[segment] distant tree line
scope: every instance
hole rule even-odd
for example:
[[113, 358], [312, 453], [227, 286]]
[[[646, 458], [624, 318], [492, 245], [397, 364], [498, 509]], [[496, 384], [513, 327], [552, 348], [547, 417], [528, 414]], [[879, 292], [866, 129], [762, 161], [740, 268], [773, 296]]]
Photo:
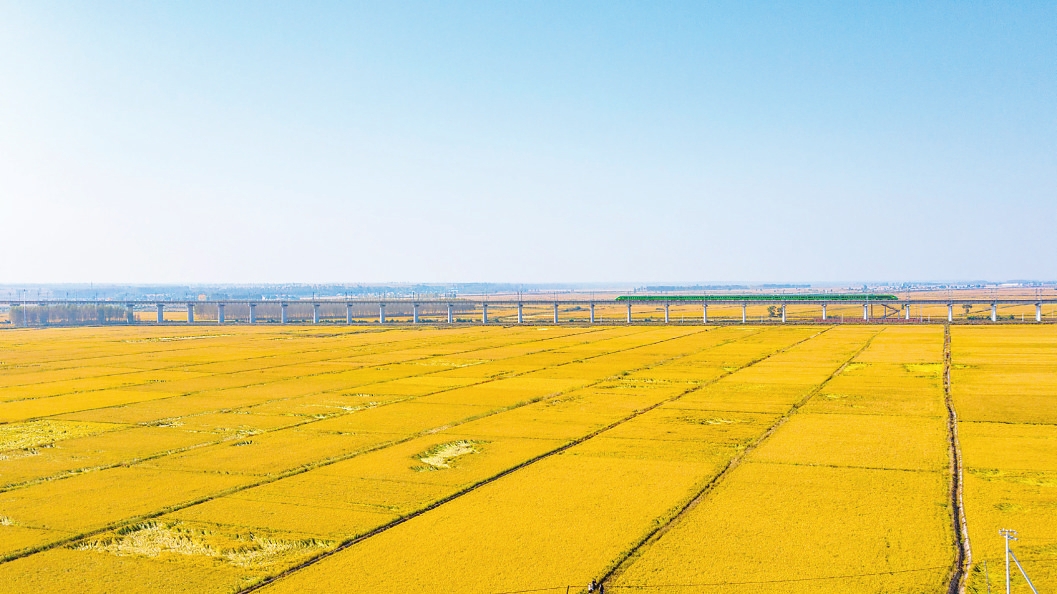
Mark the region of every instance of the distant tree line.
[[9, 319], [12, 324], [17, 326], [44, 325], [73, 325], [123, 323], [127, 322], [127, 311], [124, 306], [87, 304], [89, 305], [49, 305], [45, 306], [35, 305], [24, 306], [18, 305], [12, 306], [9, 311]]

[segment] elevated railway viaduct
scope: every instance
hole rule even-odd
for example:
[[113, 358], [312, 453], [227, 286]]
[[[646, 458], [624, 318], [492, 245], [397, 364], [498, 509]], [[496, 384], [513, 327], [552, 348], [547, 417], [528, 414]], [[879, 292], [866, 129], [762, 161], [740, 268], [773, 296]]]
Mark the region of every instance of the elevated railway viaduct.
[[[345, 324], [354, 324], [364, 317], [353, 312], [376, 311], [378, 323], [392, 323], [398, 321], [387, 317], [387, 308], [406, 312], [397, 323], [426, 323], [419, 311], [425, 308], [441, 314], [439, 324], [489, 324], [489, 308], [516, 312], [516, 324], [526, 324], [525, 309], [554, 311], [548, 323], [602, 323], [596, 316], [596, 307], [619, 308], [625, 310], [624, 323], [662, 323], [659, 319], [635, 320], [635, 310], [663, 311], [663, 323], [671, 323], [671, 307], [700, 307], [700, 323], [738, 323], [737, 317], [720, 320], [709, 318], [709, 307], [741, 308], [740, 323], [749, 323], [749, 306], [766, 306], [772, 313], [774, 322], [799, 323], [786, 317], [790, 305], [815, 307], [820, 316], [809, 321], [832, 322], [829, 306], [862, 307], [862, 317], [846, 321], [881, 322], [899, 319], [910, 321], [914, 312], [926, 307], [933, 311], [945, 307], [946, 319], [940, 316], [930, 321], [954, 323], [959, 321], [955, 315], [955, 307], [989, 307], [991, 322], [999, 322], [998, 307], [1034, 308], [1034, 316], [1002, 321], [1043, 323], [1043, 305], [1057, 305], [1057, 300], [1013, 298], [977, 299], [899, 298], [895, 295], [836, 293], [830, 294], [661, 295], [628, 295], [604, 299], [564, 298], [546, 299], [490, 298], [476, 297], [412, 299], [360, 299], [326, 298], [287, 300], [282, 299], [130, 300], [117, 301], [56, 299], [36, 300], [0, 300], [0, 304], [13, 308], [55, 308], [75, 306], [94, 306], [125, 307], [127, 324], [146, 323], [136, 319], [135, 311], [156, 311], [156, 324], [177, 323], [196, 324], [195, 311], [211, 310], [209, 324], [231, 323], [224, 314], [227, 307], [237, 306], [248, 312], [238, 323], [258, 324], [257, 308], [263, 306], [279, 310], [275, 321], [281, 324], [294, 323], [288, 312], [289, 306], [311, 307], [313, 324], [341, 322], [341, 318], [321, 316], [321, 309], [345, 306]], [[166, 311], [186, 311], [186, 321], [166, 321]], [[585, 313], [583, 318], [561, 318], [562, 307]], [[470, 319], [455, 316], [470, 313]], [[875, 315], [875, 308], [880, 308], [882, 315]]]

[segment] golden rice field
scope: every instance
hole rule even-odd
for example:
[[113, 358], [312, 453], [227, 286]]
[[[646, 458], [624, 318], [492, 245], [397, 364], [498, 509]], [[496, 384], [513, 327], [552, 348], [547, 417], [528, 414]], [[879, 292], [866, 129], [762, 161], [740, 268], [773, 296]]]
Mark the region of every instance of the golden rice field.
[[[952, 391], [959, 414], [959, 430], [965, 464], [965, 502], [973, 548], [973, 565], [968, 586], [969, 592], [984, 592], [1004, 589], [1004, 542], [996, 536], [1000, 528], [1019, 530], [1014, 550], [1040, 593], [1057, 591], [1057, 407], [1054, 396], [1057, 391], [1057, 333], [1010, 328], [956, 328], [952, 329]], [[1031, 592], [1018, 574], [1011, 585], [1014, 592]]]
[[[612, 592], [945, 592], [957, 562], [951, 440], [944, 376], [949, 369], [962, 463], [964, 513], [972, 550], [968, 592], [1004, 587], [1003, 527], [1020, 531], [1014, 549], [1040, 591], [1057, 591], [1057, 335], [1052, 326], [951, 327], [949, 364], [941, 325], [424, 327], [122, 327], [0, 331], [0, 590], [7, 592], [436, 592], [440, 593], [581, 592], [595, 579]], [[1019, 576], [1013, 590], [1029, 591]]]

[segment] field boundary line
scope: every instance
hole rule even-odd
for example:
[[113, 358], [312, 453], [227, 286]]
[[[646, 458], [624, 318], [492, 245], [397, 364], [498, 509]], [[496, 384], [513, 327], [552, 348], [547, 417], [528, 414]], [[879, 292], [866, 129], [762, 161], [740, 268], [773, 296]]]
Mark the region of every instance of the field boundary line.
[[[382, 368], [392, 365], [407, 364], [439, 357], [471, 353], [496, 347], [490, 346], [449, 352], [442, 355], [430, 355], [389, 363], [363, 366], [331, 371], [325, 371], [296, 376], [290, 376], [275, 380], [261, 381], [238, 386], [231, 386], [214, 389], [193, 390], [176, 394], [124, 404], [102, 406], [38, 416], [15, 421], [0, 421], [0, 426], [9, 424], [30, 422], [58, 416], [111, 408], [118, 408], [146, 402], [158, 402], [170, 399], [179, 398], [210, 392], [221, 392], [263, 386], [281, 381], [300, 380], [368, 369]], [[32, 401], [76, 395], [109, 390], [118, 390], [147, 384], [132, 384], [130, 385], [71, 392], [50, 396], [23, 399], [0, 402], [0, 406], [7, 403]], [[271, 370], [298, 365], [306, 362], [298, 362], [262, 367], [258, 369], [216, 373], [205, 376], [210, 378], [226, 376], [253, 371]], [[416, 377], [422, 377], [447, 371], [451, 368], [442, 368], [436, 370], [388, 379], [381, 383]], [[524, 345], [573, 336], [570, 334], [557, 337], [548, 337], [536, 340], [528, 340], [511, 344], [515, 345]], [[346, 357], [340, 356], [317, 359], [310, 362], [315, 363], [332, 362]], [[301, 397], [319, 393], [317, 392], [304, 395], [278, 398], [258, 403], [253, 406], [284, 399]], [[545, 348], [527, 354], [533, 354], [554, 350]], [[325, 349], [314, 349], [303, 353], [325, 352]], [[575, 336], [595, 334], [593, 332], [587, 332]], [[170, 370], [178, 367], [161, 368], [158, 370]], [[360, 384], [347, 389], [370, 384]], [[166, 419], [183, 417], [166, 417]], [[582, 344], [590, 344], [590, 340]], [[208, 363], [190, 365], [204, 365]], [[504, 360], [512, 357], [497, 360]]]
[[969, 570], [972, 564], [972, 553], [963, 501], [963, 464], [958, 433], [958, 420], [953, 400], [951, 377], [952, 360], [950, 324], [944, 324], [943, 369], [944, 400], [948, 412], [947, 425], [950, 482], [951, 520], [955, 538], [955, 555], [949, 576], [948, 594], [965, 594]]
[[[142, 522], [239, 492], [272, 483], [316, 469], [398, 445], [412, 440], [481, 419], [561, 396], [566, 392], [587, 388], [625, 374], [680, 359], [702, 351], [695, 351], [661, 360], [649, 365], [604, 377], [589, 383], [556, 392], [462, 419], [456, 423], [423, 430], [399, 439], [386, 441], [341, 455], [314, 461], [247, 484], [234, 486], [205, 496], [167, 506], [160, 509], [110, 523], [102, 527], [71, 535], [65, 538], [41, 545], [26, 548], [0, 556], [0, 565], [9, 562], [73, 543], [125, 526]], [[700, 330], [612, 351], [580, 358], [530, 371], [499, 377], [491, 377], [474, 385], [480, 385], [601, 357], [656, 345], [713, 331], [716, 327], [707, 327]], [[764, 331], [760, 330], [727, 340], [707, 348], [713, 348], [750, 337]], [[414, 396], [398, 402], [404, 402], [419, 397]], [[456, 388], [446, 388], [438, 392], [448, 391]]]
[[[149, 455], [91, 467], [84, 467], [24, 481], [0, 486], [0, 494], [48, 482], [67, 479], [90, 472], [104, 471], [124, 466], [131, 466], [195, 450], [201, 448], [215, 446], [241, 437], [236, 434], [225, 438], [158, 452]], [[551, 368], [558, 367], [613, 353], [618, 353], [643, 346], [651, 346], [665, 341], [658, 341], [605, 353], [526, 371], [492, 376], [471, 384], [442, 388], [423, 394], [407, 396], [389, 401], [370, 408], [378, 408], [410, 401], [460, 389], [469, 388], [507, 379], [511, 379]], [[161, 419], [161, 421], [190, 418], [227, 411], [244, 410], [290, 399], [324, 395], [350, 389], [342, 388], [309, 393], [297, 396], [276, 398], [244, 406], [227, 409], [215, 409], [192, 414]], [[505, 412], [558, 396], [570, 390], [582, 389], [594, 384], [587, 384], [519, 402], [489, 412], [460, 420], [459, 424], [470, 422], [490, 415]], [[252, 435], [264, 435], [286, 430], [299, 428], [315, 423], [350, 415], [365, 409], [331, 414], [321, 418], [308, 418], [303, 421], [286, 426], [263, 430]], [[451, 369], [442, 368], [419, 374], [390, 379], [380, 383], [410, 378], [419, 378], [446, 372]], [[137, 423], [111, 430], [103, 433], [115, 433], [120, 431], [153, 426], [160, 421], [153, 421], [147, 424]], [[494, 360], [502, 361], [519, 357], [550, 352], [564, 347], [545, 348], [521, 355], [517, 355]], [[522, 345], [574, 336], [569, 335], [512, 343], [511, 346]], [[329, 371], [286, 379], [300, 379], [318, 377], [341, 372]], [[481, 349], [473, 349], [452, 352], [442, 356], [471, 353], [480, 350], [485, 350], [496, 347], [489, 346]], [[401, 361], [395, 364], [411, 363], [432, 358], [439, 355], [423, 357]], [[672, 340], [701, 333], [696, 332], [664, 340]], [[575, 343], [581, 345], [602, 342], [597, 340]], [[247, 386], [226, 388], [214, 391], [219, 392], [232, 389], [241, 389]], [[597, 332], [580, 333], [575, 336], [590, 336]], [[437, 427], [422, 432], [426, 434], [437, 431]], [[350, 371], [373, 369], [371, 367], [361, 367]], [[392, 445], [397, 445], [403, 441], [383, 442]], [[180, 395], [183, 396], [196, 394], [204, 391], [198, 391]], [[0, 564], [7, 561], [0, 555]], [[350, 388], [362, 387], [369, 384], [361, 384]], [[386, 364], [373, 366], [373, 368], [384, 367]], [[318, 462], [326, 462], [329, 458], [324, 458]], [[370, 449], [363, 452], [375, 451]], [[610, 340], [609, 337], [601, 340]], [[155, 402], [155, 400], [143, 402]]]
[[[48, 476], [0, 486], [0, 494], [50, 481], [61, 480], [89, 472], [93, 472], [142, 463], [193, 450], [202, 447], [207, 447], [220, 444], [233, 438], [226, 438], [158, 452], [149, 455], [91, 467], [85, 467], [53, 474]], [[177, 419], [183, 419], [229, 411], [246, 410], [285, 400], [328, 394], [364, 386], [370, 384], [360, 384], [344, 388], [324, 390], [295, 396], [275, 398], [252, 404], [231, 408], [216, 409], [180, 416], [168, 417], [148, 423], [118, 424], [125, 425], [103, 433], [112, 433], [157, 425], [160, 422]], [[443, 388], [424, 394], [403, 397], [369, 408], [377, 408], [443, 393], [449, 391], [480, 385], [494, 381], [511, 378], [548, 368], [544, 368], [513, 374], [504, 374], [486, 378], [482, 381], [466, 385]], [[341, 413], [334, 413], [322, 418], [310, 418], [298, 423], [261, 431], [253, 435], [261, 435], [301, 427], [309, 424], [352, 414], [360, 411], [349, 411]], [[224, 388], [217, 390], [200, 390], [179, 395], [144, 401], [140, 402], [152, 402], [213, 391], [218, 392], [269, 384], [265, 382], [248, 386]], [[329, 371], [278, 380], [313, 378], [350, 371], [368, 370], [386, 365], [377, 365], [357, 368], [351, 370]], [[442, 368], [419, 374], [390, 379], [380, 383], [402, 379], [426, 377], [451, 370]], [[121, 408], [117, 405], [51, 415], [21, 422], [30, 422], [55, 416], [108, 408]], [[452, 352], [442, 356], [471, 353], [480, 350], [484, 350], [495, 347], [485, 347], [481, 349], [473, 349]], [[437, 357], [432, 355], [403, 361], [396, 364], [411, 363]], [[531, 355], [550, 352], [563, 347], [554, 347], [542, 349], [526, 354]], [[538, 341], [531, 340], [511, 344], [516, 345], [531, 344]], [[494, 360], [503, 361], [525, 355], [516, 355]], [[544, 340], [564, 338], [572, 335], [566, 335], [561, 337], [552, 337]], [[586, 341], [578, 344], [588, 344], [601, 341]], [[579, 334], [583, 336], [595, 334], [592, 332]], [[5, 562], [0, 556], [0, 563]], [[532, 398], [533, 402], [540, 400]], [[531, 404], [527, 402], [517, 404]], [[548, 395], [540, 398], [552, 396]]]
[[[636, 411], [607, 425], [551, 450], [538, 455], [466, 487], [426, 506], [343, 542], [333, 549], [320, 554], [261, 581], [238, 591], [238, 594], [254, 592], [332, 556], [372, 537], [402, 524], [529, 466], [558, 454], [598, 436], [661, 406], [711, 385], [731, 375], [798, 346], [822, 334], [833, 327], [830, 326], [798, 341], [756, 358], [731, 371], [726, 371], [712, 379], [689, 388], [678, 394]], [[703, 350], [708, 350], [762, 333], [766, 329], [762, 329], [749, 335], [723, 342]], [[637, 369], [624, 372], [624, 374], [635, 372], [665, 364], [672, 360], [667, 360]]]
[[[53, 398], [111, 390], [124, 390], [152, 384], [156, 382], [146, 381], [148, 382], [129, 383], [106, 387], [81, 390], [75, 390], [48, 395], [4, 400], [0, 404], [45, 400]], [[99, 377], [115, 377], [124, 375], [145, 374], [161, 371], [185, 370], [192, 371], [196, 367], [218, 363], [218, 361], [207, 361], [198, 363], [183, 363], [150, 369], [146, 369], [70, 380], [55, 380], [51, 382], [40, 382], [41, 384], [54, 383], [65, 381], [75, 382], [81, 379], [95, 379]], [[321, 358], [293, 363], [284, 363], [249, 369], [233, 371], [206, 373], [205, 377], [211, 378], [216, 377], [230, 376], [254, 371], [271, 370], [307, 363], [320, 363], [333, 361], [347, 357], [343, 356], [339, 357], [327, 356]], [[226, 362], [250, 360], [261, 360], [273, 358], [329, 353], [333, 351], [333, 347], [321, 347], [282, 353], [228, 359], [220, 362]], [[349, 370], [341, 370], [337, 371], [328, 371], [300, 376], [292, 376], [284, 379], [298, 379], [336, 373]], [[161, 398], [156, 400], [189, 395], [201, 392], [203, 390], [194, 390], [170, 396]], [[260, 385], [260, 381], [242, 386], [235, 386], [221, 389], [235, 389]], [[388, 353], [400, 352], [399, 347], [381, 352]], [[21, 384], [16, 386], [1, 388], [6, 389], [21, 387], [35, 384]], [[481, 349], [470, 349], [466, 351], [457, 351], [448, 354], [456, 354]], [[15, 422], [24, 422], [22, 421], [0, 421], [0, 425]], [[397, 347], [404, 346], [402, 343], [411, 341], [401, 341], [393, 345]], [[458, 345], [461, 341], [453, 341], [444, 345]], [[408, 360], [413, 361], [438, 355], [432, 355]], [[45, 418], [52, 415], [45, 415], [41, 417], [32, 417], [31, 419]], [[83, 410], [94, 410], [107, 407], [97, 407]], [[202, 347], [194, 350], [209, 350], [207, 347]], [[530, 340], [517, 344], [525, 344], [534, 342]], [[378, 367], [390, 364], [374, 365], [374, 367]], [[464, 342], [472, 342], [472, 339]], [[153, 351], [147, 354], [156, 353]], [[364, 367], [354, 368], [359, 369]]]
[[[177, 349], [148, 350], [135, 353], [98, 355], [89, 357], [75, 357], [67, 359], [51, 359], [48, 363], [64, 363], [91, 361], [101, 359], [136, 357], [153, 354], [174, 352], [185, 353], [216, 348], [213, 344], [199, 344]], [[325, 336], [313, 335], [307, 336], [324, 339], [369, 336], [383, 338], [385, 334], [397, 333], [403, 331], [407, 334], [419, 330], [407, 327], [366, 328], [360, 327], [358, 332], [345, 331], [332, 333]], [[365, 342], [357, 343], [356, 347], [366, 347], [387, 344], [411, 343], [418, 337], [410, 336], [406, 339], [401, 338], [395, 341]], [[281, 326], [262, 328], [273, 332], [261, 332], [261, 336], [274, 336], [263, 340], [268, 341], [276, 340], [275, 336], [284, 334]], [[297, 353], [310, 353], [325, 352], [328, 348], [308, 348]], [[267, 358], [274, 355], [262, 355], [231, 359], [231, 361]], [[139, 372], [145, 372], [178, 368], [183, 366], [167, 367], [139, 370]], [[460, 336], [467, 336], [472, 340], [481, 335], [463, 331]], [[211, 338], [233, 337], [237, 334], [227, 334], [206, 335]], [[75, 369], [80, 366], [69, 365], [56, 368], [56, 370], [62, 370]], [[95, 326], [90, 328], [107, 331], [115, 328], [105, 326]], [[110, 377], [114, 375], [123, 375], [131, 372], [120, 372], [116, 374], [107, 374], [91, 377]], [[216, 362], [211, 361], [206, 363], [193, 363], [184, 365], [192, 367]], [[30, 385], [37, 383], [11, 385], [5, 386], [0, 389]], [[58, 330], [61, 328], [38, 328], [37, 330]], [[218, 328], [213, 327], [199, 327], [204, 331]], [[461, 326], [460, 330], [472, 330], [470, 326]], [[121, 340], [125, 343], [135, 343], [140, 341]], [[304, 328], [291, 325], [287, 329]], [[0, 373], [6, 368], [0, 366]], [[300, 334], [299, 338], [306, 337]], [[5, 330], [0, 329], [0, 334]]]
[[[185, 348], [169, 350], [165, 349], [155, 350], [149, 350], [128, 354], [113, 354], [67, 359], [55, 359], [48, 362], [66, 363], [79, 362], [100, 359], [138, 357], [162, 353], [190, 353], [215, 348], [215, 345], [205, 344], [189, 346]], [[138, 369], [133, 371], [109, 373], [85, 378], [74, 378], [70, 380], [53, 380], [49, 382], [33, 382], [4, 386], [0, 389], [5, 389], [58, 382], [121, 376], [137, 373], [147, 373], [155, 371], [178, 369], [206, 364], [216, 363], [216, 360], [205, 363], [193, 363], [149, 369]], [[276, 355], [261, 355], [249, 357], [238, 357], [230, 360], [236, 361], [269, 358]], [[312, 353], [325, 352], [326, 348], [310, 348], [297, 353]], [[75, 369], [84, 365], [70, 365], [46, 371], [55, 371]], [[397, 329], [376, 329], [373, 334], [380, 335]], [[209, 337], [232, 337], [236, 334], [216, 334]], [[361, 343], [360, 347], [376, 344], [390, 344], [385, 342], [378, 343]], [[395, 341], [396, 344], [413, 341], [410, 339]], [[340, 338], [343, 334], [335, 334], [332, 336]], [[363, 335], [371, 334], [364, 331]], [[70, 394], [65, 393], [56, 395]]]
[[[209, 348], [209, 345], [189, 345], [183, 348], [170, 350], [146, 350], [131, 354], [117, 354], [97, 355], [89, 357], [78, 357], [67, 359], [53, 359], [46, 362], [62, 364], [79, 363], [103, 359], [98, 364], [105, 366], [110, 366], [106, 363], [106, 359], [137, 357], [169, 352], [186, 353]], [[0, 389], [5, 389], [64, 381], [74, 381], [82, 379], [92, 379], [102, 377], [113, 377], [132, 373], [171, 369], [171, 367], [163, 367], [155, 369], [146, 369], [131, 371], [110, 373], [67, 380], [52, 380], [52, 382], [32, 382], [2, 386]], [[85, 365], [68, 365], [41, 371], [60, 371], [76, 369]], [[17, 369], [19, 366], [2, 366], [0, 370], [2, 372], [7, 369]], [[219, 338], [233, 336], [229, 334], [212, 335]], [[22, 375], [31, 375], [27, 373]]]
[[680, 523], [687, 513], [700, 505], [731, 472], [738, 467], [742, 460], [787, 422], [789, 418], [805, 405], [871, 345], [875, 338], [885, 331], [883, 327], [867, 339], [864, 344], [853, 353], [821, 382], [812, 388], [808, 393], [795, 403], [770, 426], [740, 452], [731, 457], [719, 472], [706, 482], [704, 486], [663, 523], [649, 531], [620, 558], [610, 564], [599, 580], [603, 584], [621, 575], [646, 549], [664, 536], [667, 532]]
[[[186, 396], [208, 391], [220, 391], [260, 386], [277, 381], [282, 381], [330, 375], [360, 369], [381, 367], [458, 354], [463, 354], [496, 347], [491, 346], [449, 352], [442, 355], [429, 355], [396, 362], [377, 365], [368, 365], [340, 370], [326, 371], [262, 382], [256, 382], [240, 386], [234, 386], [212, 390], [195, 390], [144, 401], [157, 401]], [[123, 390], [153, 384], [148, 381], [101, 388], [73, 391], [50, 395], [16, 399], [1, 401], [0, 405], [18, 402], [41, 401], [54, 398], [112, 390]], [[208, 373], [205, 378], [232, 376], [243, 373], [277, 369], [310, 363], [318, 363], [331, 362], [349, 357], [343, 355], [337, 357], [329, 356], [309, 361], [288, 362], [251, 369], [235, 371]], [[232, 360], [241, 360], [264, 359], [275, 357], [331, 352], [333, 348], [315, 348], [277, 355], [273, 354]], [[216, 363], [214, 360], [200, 363], [188, 363], [116, 375], [162, 371], [181, 370]], [[511, 344], [522, 345], [575, 336], [590, 335], [604, 330], [600, 328], [589, 332], [574, 333], [528, 340]], [[53, 416], [106, 408], [111, 406], [103, 406], [74, 411], [34, 417], [18, 421], [0, 421], [0, 425], [46, 418]], [[389, 353], [400, 352], [398, 348], [382, 352]], [[453, 341], [445, 345], [459, 345], [461, 341]], [[442, 369], [431, 373], [438, 373], [446, 370]], [[472, 338], [464, 342], [473, 342]]]

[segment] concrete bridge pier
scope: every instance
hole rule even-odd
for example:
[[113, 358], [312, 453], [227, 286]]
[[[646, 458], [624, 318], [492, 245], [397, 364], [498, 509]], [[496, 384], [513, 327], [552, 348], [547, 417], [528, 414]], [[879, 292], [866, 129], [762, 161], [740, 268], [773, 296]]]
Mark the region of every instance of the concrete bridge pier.
[[447, 324], [453, 324], [454, 322], [453, 309], [453, 305], [449, 303], [447, 306]]
[[225, 318], [224, 311], [225, 313], [225, 304], [221, 303], [217, 303], [217, 315], [218, 325], [224, 324]]
[[783, 303], [781, 306], [781, 319], [782, 323], [786, 323], [786, 304]]
[[665, 303], [664, 306], [664, 323], [667, 324], [669, 323], [669, 303]]
[[553, 308], [553, 320], [554, 324], [558, 324], [559, 322], [559, 304], [555, 301]]
[[908, 322], [909, 321], [911, 317], [911, 308], [910, 304], [906, 304], [905, 307], [905, 318]]
[[379, 323], [383, 324], [386, 322], [385, 317], [385, 309], [386, 305], [384, 303], [380, 303], [382, 304], [379, 304]]
[[482, 304], [482, 323], [484, 324], [488, 324], [488, 305], [486, 304]]
[[413, 305], [413, 315], [412, 320], [413, 324], [419, 324], [419, 304], [415, 303]]
[[950, 322], [948, 323], [953, 322], [953, 305], [952, 303], [948, 303], [947, 321]]
[[822, 304], [822, 321], [826, 321], [827, 319], [827, 304]]
[[595, 322], [595, 305], [594, 303], [590, 303], [589, 310], [590, 308], [590, 324], [594, 324]]
[[632, 324], [632, 306], [630, 300], [627, 304], [627, 315], [626, 319], [628, 324]]
[[347, 325], [351, 325], [353, 321], [352, 310], [353, 308], [351, 303], [346, 303], [346, 321]]
[[157, 312], [157, 324], [164, 324], [164, 304], [160, 303], [156, 304]]
[[747, 323], [747, 304], [743, 302], [742, 309], [742, 322], [743, 324]]
[[1041, 322], [1042, 320], [1042, 312], [1041, 303], [1036, 303], [1035, 306], [1035, 321], [1037, 322]]
[[128, 324], [134, 324], [135, 319], [134, 318], [134, 304], [126, 304], [126, 319]]
[[991, 312], [990, 317], [992, 322], [996, 322], [997, 318], [997, 307], [996, 303], [992, 303], [991, 306]]
[[187, 324], [194, 324], [194, 303], [187, 303]]
[[256, 324], [256, 311], [257, 303], [249, 303], [249, 324]]
[[863, 320], [868, 322], [870, 318], [869, 313], [869, 304], [863, 304]]
[[708, 304], [704, 302], [703, 307], [703, 315], [702, 320], [704, 324], [708, 324]]
[[523, 303], [518, 302], [517, 307], [517, 324], [524, 324], [523, 313]]
[[284, 302], [280, 304], [281, 308], [281, 312], [280, 321], [281, 324], [288, 324], [288, 317], [287, 310], [288, 304]]
[[313, 324], [320, 324], [320, 303], [313, 303]]

